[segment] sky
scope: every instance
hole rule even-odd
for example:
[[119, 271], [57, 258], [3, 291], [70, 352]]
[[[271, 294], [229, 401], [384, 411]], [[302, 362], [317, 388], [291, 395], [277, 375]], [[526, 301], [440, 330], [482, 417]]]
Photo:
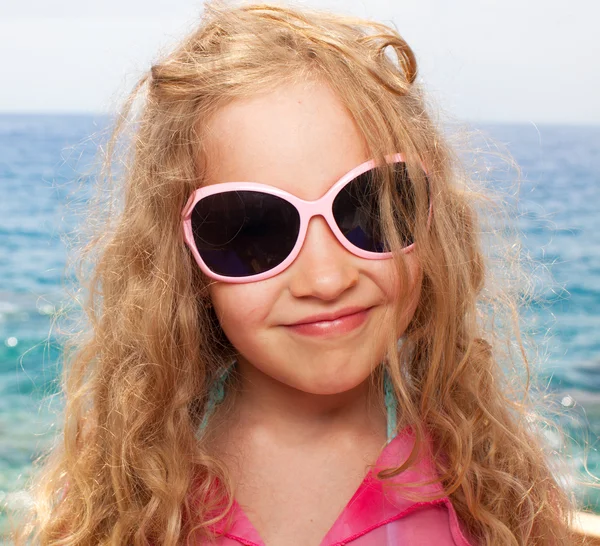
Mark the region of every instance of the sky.
[[[479, 122], [591, 124], [600, 125], [600, 43], [597, 26], [600, 15], [600, 0], [373, 0], [295, 0], [295, 5], [323, 8], [374, 19], [394, 25], [416, 54], [422, 84], [432, 105], [443, 115], [453, 119]], [[0, 53], [2, 57], [2, 73], [0, 89], [0, 112], [47, 112], [51, 113], [114, 112], [140, 75], [192, 28], [202, 12], [202, 0], [0, 0]]]

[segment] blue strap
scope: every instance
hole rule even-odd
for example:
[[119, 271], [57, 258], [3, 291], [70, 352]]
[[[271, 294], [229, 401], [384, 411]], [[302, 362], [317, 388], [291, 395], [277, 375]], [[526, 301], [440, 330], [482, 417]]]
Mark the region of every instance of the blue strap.
[[397, 436], [397, 400], [394, 391], [393, 385], [387, 368], [385, 368], [384, 375], [384, 390], [387, 420], [387, 442], [389, 443]]
[[211, 417], [215, 410], [216, 406], [224, 400], [225, 394], [225, 384], [231, 370], [235, 364], [235, 360], [221, 372], [217, 379], [213, 384], [210, 389], [206, 406], [203, 418], [198, 430], [198, 436], [207, 428], [209, 418]]
[[[229, 374], [235, 365], [235, 361], [222, 371], [212, 386], [210, 390], [203, 418], [198, 430], [198, 436], [206, 429], [209, 419], [215, 411], [216, 406], [224, 400], [225, 394], [225, 384]], [[384, 374], [384, 385], [385, 401], [387, 417], [387, 443], [391, 442], [395, 437], [397, 433], [397, 401], [389, 373], [386, 367]]]

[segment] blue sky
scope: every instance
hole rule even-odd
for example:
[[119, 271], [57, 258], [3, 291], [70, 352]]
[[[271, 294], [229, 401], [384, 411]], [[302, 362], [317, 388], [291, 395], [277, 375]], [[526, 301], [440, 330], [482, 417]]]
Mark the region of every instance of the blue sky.
[[[444, 116], [472, 121], [600, 124], [600, 43], [597, 26], [600, 19], [600, 0], [350, 0], [302, 0], [294, 4], [326, 8], [394, 23], [416, 53], [420, 68], [420, 76], [432, 102]], [[78, 0], [9, 0], [0, 3], [0, 49], [3, 61], [0, 112], [97, 112], [114, 111], [138, 76], [150, 67], [153, 60], [192, 27], [202, 9], [200, 0], [104, 0], [100, 3]]]

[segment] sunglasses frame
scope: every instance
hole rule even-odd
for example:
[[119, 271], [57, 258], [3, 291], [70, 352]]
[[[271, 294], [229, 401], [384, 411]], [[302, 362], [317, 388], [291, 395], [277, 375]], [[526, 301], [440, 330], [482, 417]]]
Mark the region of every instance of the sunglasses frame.
[[[359, 257], [369, 259], [388, 259], [392, 257], [392, 252], [377, 253], [364, 250], [352, 244], [342, 233], [337, 224], [333, 215], [333, 203], [341, 189], [358, 176], [379, 165], [375, 160], [369, 160], [357, 166], [342, 176], [321, 198], [311, 201], [304, 200], [290, 193], [270, 185], [253, 182], [225, 182], [199, 188], [192, 193], [182, 213], [184, 241], [191, 251], [194, 258], [201, 270], [209, 277], [218, 281], [233, 283], [244, 283], [264, 280], [275, 276], [283, 271], [292, 264], [300, 252], [305, 240], [310, 220], [315, 216], [321, 216], [325, 219], [336, 238], [348, 251]], [[263, 273], [242, 277], [231, 277], [218, 274], [210, 270], [199, 254], [194, 240], [191, 223], [192, 212], [197, 203], [205, 197], [219, 193], [244, 190], [249, 191], [259, 191], [276, 196], [292, 204], [298, 211], [300, 218], [300, 224], [296, 243], [287, 257], [277, 266]], [[384, 156], [387, 164], [400, 163], [405, 163], [403, 153]], [[429, 204], [428, 229], [431, 223], [433, 204], [431, 197], [431, 188], [429, 188], [430, 194]], [[415, 242], [402, 249], [403, 253], [411, 252], [414, 248]], [[422, 166], [426, 176], [428, 171]]]

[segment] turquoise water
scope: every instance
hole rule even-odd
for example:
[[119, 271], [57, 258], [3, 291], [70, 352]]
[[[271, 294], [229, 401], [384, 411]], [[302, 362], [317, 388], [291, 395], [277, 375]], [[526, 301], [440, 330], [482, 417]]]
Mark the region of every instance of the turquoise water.
[[[86, 139], [103, 127], [104, 120], [81, 116], [0, 116], [0, 333], [0, 501], [25, 502], [20, 490], [30, 467], [32, 455], [47, 445], [55, 435], [54, 413], [61, 405], [56, 397], [40, 406], [41, 397], [53, 394], [61, 341], [51, 327], [51, 315], [63, 298], [61, 290], [65, 269], [66, 250], [60, 236], [77, 223], [70, 202], [84, 199], [73, 179], [91, 160], [97, 141]], [[564, 420], [571, 437], [572, 464], [579, 472], [584, 467], [580, 443], [586, 433], [590, 442], [588, 468], [598, 476], [600, 465], [597, 442], [600, 428], [600, 127], [522, 126], [481, 126], [493, 138], [506, 144], [523, 171], [519, 208], [519, 224], [524, 236], [523, 243], [535, 259], [548, 266], [556, 282], [537, 287], [540, 304], [535, 301], [530, 311], [545, 337], [545, 325], [553, 330], [545, 369], [550, 387], [563, 393], [564, 406], [577, 408], [579, 417]], [[600, 513], [600, 496], [597, 491], [582, 489], [578, 493], [583, 502]]]

